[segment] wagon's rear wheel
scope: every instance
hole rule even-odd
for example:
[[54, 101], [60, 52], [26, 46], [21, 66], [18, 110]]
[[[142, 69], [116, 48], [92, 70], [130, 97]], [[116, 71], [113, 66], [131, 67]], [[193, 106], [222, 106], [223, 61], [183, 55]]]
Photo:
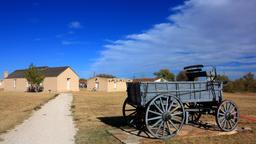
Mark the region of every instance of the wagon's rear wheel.
[[[195, 111], [191, 111], [190, 113], [189, 111], [188, 120], [190, 123], [197, 123], [201, 117], [201, 113]], [[186, 103], [185, 106], [185, 108], [191, 109], [196, 108], [196, 105], [194, 104]]]
[[189, 112], [189, 114], [188, 121], [192, 123], [197, 123], [199, 120], [201, 116], [201, 113], [195, 112]]
[[237, 126], [239, 119], [239, 112], [238, 108], [234, 102], [229, 100], [224, 100], [219, 106], [217, 110], [216, 117], [216, 121], [219, 128], [224, 131], [230, 131], [234, 130]]
[[142, 108], [139, 107], [135, 105], [131, 104], [128, 103], [128, 98], [126, 98], [124, 102], [122, 112], [123, 112], [123, 116], [125, 120], [125, 121], [128, 125], [133, 127], [135, 128], [139, 128], [141, 127], [143, 122], [142, 123], [143, 117], [141, 116], [142, 114]]
[[147, 107], [145, 118], [145, 120], [146, 126], [148, 130], [154, 137], [163, 139], [175, 136], [177, 133], [182, 127], [184, 123], [185, 117], [185, 112], [183, 106], [183, 105], [177, 97], [168, 95], [160, 95], [151, 100], [151, 101]]

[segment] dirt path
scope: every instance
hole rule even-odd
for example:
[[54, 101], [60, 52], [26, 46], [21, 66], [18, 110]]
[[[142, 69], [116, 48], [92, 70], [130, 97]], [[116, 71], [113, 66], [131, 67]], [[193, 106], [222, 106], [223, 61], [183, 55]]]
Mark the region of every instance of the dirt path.
[[240, 118], [243, 119], [251, 121], [256, 122], [256, 118], [254, 117], [253, 117], [246, 115], [240, 114]]
[[72, 114], [70, 110], [71, 105], [73, 97], [72, 94], [64, 93], [58, 96], [46, 104], [38, 111], [34, 112], [32, 116], [14, 129], [1, 136], [0, 135], [0, 139], [2, 139], [5, 141], [0, 142], [0, 144], [74, 144], [74, 137], [76, 132], [71, 114]]

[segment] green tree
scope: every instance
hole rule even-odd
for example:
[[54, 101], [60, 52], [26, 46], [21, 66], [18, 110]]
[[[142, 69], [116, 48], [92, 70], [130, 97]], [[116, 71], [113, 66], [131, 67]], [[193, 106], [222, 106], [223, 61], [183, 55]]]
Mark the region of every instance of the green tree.
[[182, 70], [184, 71], [180, 71], [176, 77], [176, 81], [188, 81], [188, 78], [186, 74], [186, 71]]
[[96, 77], [110, 78], [114, 78], [117, 77], [110, 74], [97, 74]]
[[31, 64], [28, 69], [25, 73], [25, 77], [27, 80], [30, 86], [29, 87], [29, 91], [33, 91], [37, 92], [40, 91], [40, 85], [43, 81], [45, 77], [40, 70], [36, 68], [33, 64]]
[[158, 78], [162, 78], [168, 81], [174, 81], [175, 75], [171, 72], [169, 71], [171, 70], [165, 69], [161, 69], [160, 71], [152, 73]]
[[256, 91], [255, 89], [256, 89], [254, 77], [254, 74], [250, 72], [248, 73], [247, 74], [243, 76], [243, 81], [245, 89], [245, 91], [254, 92]]
[[233, 82], [227, 77], [229, 76], [223, 75], [219, 75], [216, 77], [216, 81], [217, 80], [224, 82], [223, 89], [224, 92], [234, 92], [234, 87]]
[[238, 92], [244, 92], [246, 88], [245, 87], [244, 80], [241, 78], [238, 79], [233, 82], [233, 91]]

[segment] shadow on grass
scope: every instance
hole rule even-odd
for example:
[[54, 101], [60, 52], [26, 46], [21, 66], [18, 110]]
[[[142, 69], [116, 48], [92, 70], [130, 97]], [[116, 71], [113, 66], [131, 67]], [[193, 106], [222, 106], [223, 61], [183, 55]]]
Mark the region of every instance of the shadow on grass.
[[115, 116], [111, 117], [97, 117], [97, 119], [98, 119], [102, 122], [110, 126], [117, 128], [128, 127], [128, 126], [125, 121], [123, 117], [121, 116]]
[[110, 126], [117, 128], [130, 134], [135, 135], [141, 137], [147, 138], [151, 138], [156, 139], [152, 137], [147, 130], [145, 125], [143, 124], [140, 125], [139, 128], [135, 128], [131, 126], [129, 126], [123, 117], [124, 116], [115, 116], [111, 117], [98, 117], [99, 120], [104, 123]]
[[[99, 120], [104, 123], [112, 127], [114, 127], [121, 130], [133, 135], [135, 135], [141, 137], [155, 139], [148, 131], [145, 125], [146, 124], [141, 124], [139, 127], [135, 128], [131, 126], [128, 125], [125, 120], [122, 116], [114, 116], [112, 117], [98, 117]], [[205, 123], [201, 121], [200, 121], [196, 123], [192, 123], [186, 124], [199, 129], [203, 129], [213, 131], [220, 131], [220, 130], [216, 124]]]

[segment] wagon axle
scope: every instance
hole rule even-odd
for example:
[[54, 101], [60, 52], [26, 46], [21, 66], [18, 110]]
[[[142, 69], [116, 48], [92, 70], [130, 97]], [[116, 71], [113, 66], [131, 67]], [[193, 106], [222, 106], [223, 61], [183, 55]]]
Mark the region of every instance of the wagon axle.
[[163, 121], [166, 121], [171, 120], [172, 117], [170, 113], [168, 112], [167, 112], [163, 114], [162, 117]]

